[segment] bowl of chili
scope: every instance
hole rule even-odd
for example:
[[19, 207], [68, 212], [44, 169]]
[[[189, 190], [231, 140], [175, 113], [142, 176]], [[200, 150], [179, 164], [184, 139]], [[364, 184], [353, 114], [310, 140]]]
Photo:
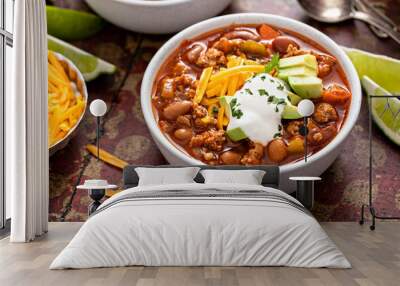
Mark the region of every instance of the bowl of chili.
[[[210, 164], [214, 165], [223, 164], [245, 165], [260, 164], [279, 164], [281, 171], [281, 188], [289, 192], [294, 190], [287, 177], [298, 175], [319, 175], [328, 168], [340, 153], [342, 142], [347, 138], [359, 115], [361, 103], [361, 89], [357, 73], [348, 57], [334, 41], [319, 31], [303, 23], [281, 16], [253, 13], [244, 13], [213, 18], [194, 25], [182, 31], [169, 40], [155, 55], [146, 70], [141, 87], [141, 104], [145, 120], [156, 143], [167, 160], [172, 164]], [[315, 110], [308, 123], [308, 161], [304, 163], [304, 139], [300, 131], [302, 119], [296, 113], [296, 100], [311, 99], [315, 105]], [[280, 117], [270, 111], [275, 110]]]

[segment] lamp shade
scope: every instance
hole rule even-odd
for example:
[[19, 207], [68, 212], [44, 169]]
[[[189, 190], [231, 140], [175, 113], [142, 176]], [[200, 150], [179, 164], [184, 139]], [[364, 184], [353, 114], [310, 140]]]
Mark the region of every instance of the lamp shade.
[[306, 117], [311, 116], [314, 112], [314, 104], [311, 100], [305, 99], [299, 102], [297, 107], [298, 111], [298, 112], [301, 116]]
[[107, 109], [107, 105], [106, 104], [103, 100], [97, 99], [93, 101], [92, 101], [90, 105], [90, 110], [91, 114], [97, 117], [101, 117], [102, 116], [106, 113]]

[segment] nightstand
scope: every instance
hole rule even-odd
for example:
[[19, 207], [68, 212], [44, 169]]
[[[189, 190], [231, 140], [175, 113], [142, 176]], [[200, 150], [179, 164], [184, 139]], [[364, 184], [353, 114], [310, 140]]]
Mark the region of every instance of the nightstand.
[[115, 185], [107, 184], [109, 183], [105, 180], [85, 180], [84, 184], [82, 185], [77, 186], [77, 189], [85, 189], [87, 190], [90, 197], [93, 201], [89, 206], [88, 211], [89, 216], [97, 210], [97, 209], [101, 204], [101, 199], [105, 196], [107, 188], [108, 189], [114, 189], [118, 187]]
[[299, 176], [301, 177], [290, 177], [289, 179], [297, 182], [296, 197], [306, 208], [310, 210], [313, 206], [314, 202], [314, 182], [322, 179], [319, 177], [309, 177], [305, 176], [303, 177]]

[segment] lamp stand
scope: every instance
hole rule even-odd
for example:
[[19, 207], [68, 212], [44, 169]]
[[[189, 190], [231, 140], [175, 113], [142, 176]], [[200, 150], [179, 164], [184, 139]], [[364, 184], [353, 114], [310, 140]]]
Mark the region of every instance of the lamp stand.
[[[362, 204], [361, 209], [361, 217], [359, 222], [360, 226], [364, 224], [364, 214], [365, 208], [368, 208], [370, 212], [372, 218], [372, 222], [370, 226], [370, 230], [375, 230], [376, 219], [387, 220], [393, 220], [400, 219], [400, 217], [388, 217], [377, 215], [376, 211], [373, 205], [372, 198], [372, 169], [373, 165], [372, 158], [372, 100], [375, 98], [399, 98], [399, 96], [389, 95], [368, 95], [369, 99], [369, 119], [368, 117], [369, 123], [369, 193], [368, 204]], [[389, 109], [391, 105], [387, 105]], [[384, 112], [387, 110], [385, 108]]]
[[96, 136], [97, 155], [97, 159], [99, 162], [100, 158], [99, 154], [100, 152], [100, 128], [101, 118], [102, 117], [98, 116], [96, 118], [97, 123]]

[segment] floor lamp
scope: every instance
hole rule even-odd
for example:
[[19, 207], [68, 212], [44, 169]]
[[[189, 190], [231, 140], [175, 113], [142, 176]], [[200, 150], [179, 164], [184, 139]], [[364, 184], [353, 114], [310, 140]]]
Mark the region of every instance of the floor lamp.
[[376, 218], [384, 220], [393, 220], [400, 219], [400, 217], [389, 217], [377, 215], [376, 211], [373, 205], [372, 198], [372, 167], [372, 104], [373, 100], [377, 98], [384, 99], [386, 98], [387, 102], [385, 106], [384, 111], [379, 115], [383, 115], [386, 112], [392, 112], [393, 117], [395, 118], [400, 115], [400, 110], [393, 112], [390, 105], [389, 100], [391, 98], [395, 98], [400, 99], [400, 96], [388, 95], [368, 95], [369, 99], [369, 158], [369, 193], [368, 204], [362, 204], [361, 209], [361, 217], [359, 222], [362, 226], [364, 223], [364, 212], [365, 208], [368, 208], [372, 217], [372, 223], [370, 226], [370, 230], [375, 230], [375, 222]]

